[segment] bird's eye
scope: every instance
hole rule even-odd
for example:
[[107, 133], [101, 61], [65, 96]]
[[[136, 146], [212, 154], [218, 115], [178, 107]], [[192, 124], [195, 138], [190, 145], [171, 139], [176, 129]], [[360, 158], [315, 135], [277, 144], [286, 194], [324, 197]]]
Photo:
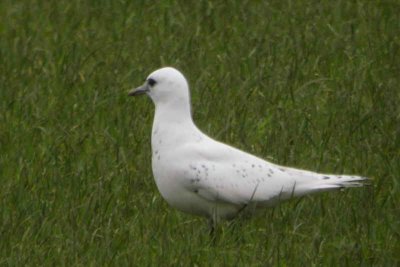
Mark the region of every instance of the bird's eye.
[[150, 86], [154, 86], [156, 83], [156, 81], [154, 79], [150, 78], [148, 79], [148, 83]]

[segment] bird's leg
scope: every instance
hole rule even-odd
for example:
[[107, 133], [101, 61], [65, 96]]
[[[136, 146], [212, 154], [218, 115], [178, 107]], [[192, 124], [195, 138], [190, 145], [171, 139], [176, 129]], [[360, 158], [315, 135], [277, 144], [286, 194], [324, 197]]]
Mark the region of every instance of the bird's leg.
[[212, 215], [209, 219], [209, 225], [210, 233], [209, 231], [210, 237], [211, 239], [213, 244], [215, 245], [217, 237], [217, 226], [218, 222], [217, 207], [215, 207], [212, 211]]
[[209, 220], [209, 231], [210, 241], [213, 246], [215, 246], [217, 241], [217, 234], [216, 223], [211, 217]]
[[210, 218], [208, 222], [209, 224], [209, 231], [210, 237], [213, 237], [215, 234], [215, 224], [212, 218]]

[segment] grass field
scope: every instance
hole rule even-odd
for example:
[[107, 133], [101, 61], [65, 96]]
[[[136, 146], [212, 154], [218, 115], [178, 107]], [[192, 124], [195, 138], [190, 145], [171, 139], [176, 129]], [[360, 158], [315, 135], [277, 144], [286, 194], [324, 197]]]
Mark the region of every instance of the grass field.
[[[396, 266], [400, 262], [400, 1], [305, 1], [232, 1], [228, 3], [205, 1], [163, 1], [159, 3], [143, 1], [22, 1], [1, 0], [0, 8], [0, 266], [361, 266]], [[318, 171], [364, 175], [374, 179], [373, 186], [317, 195], [290, 201], [247, 220], [239, 219], [232, 224], [222, 223], [216, 245], [210, 241], [206, 220], [177, 212], [168, 206], [158, 193], [151, 172], [150, 133], [154, 108], [149, 99], [127, 98], [128, 89], [141, 84], [150, 72], [164, 65], [176, 66], [186, 75], [191, 86], [194, 118], [199, 127], [213, 137], [279, 164]]]

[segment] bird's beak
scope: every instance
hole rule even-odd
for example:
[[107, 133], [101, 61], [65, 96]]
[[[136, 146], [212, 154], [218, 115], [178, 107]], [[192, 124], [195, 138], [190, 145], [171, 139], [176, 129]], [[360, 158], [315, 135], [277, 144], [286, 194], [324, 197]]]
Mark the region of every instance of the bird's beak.
[[146, 83], [141, 86], [133, 89], [129, 91], [128, 96], [136, 96], [144, 94], [148, 92], [149, 90], [148, 85]]

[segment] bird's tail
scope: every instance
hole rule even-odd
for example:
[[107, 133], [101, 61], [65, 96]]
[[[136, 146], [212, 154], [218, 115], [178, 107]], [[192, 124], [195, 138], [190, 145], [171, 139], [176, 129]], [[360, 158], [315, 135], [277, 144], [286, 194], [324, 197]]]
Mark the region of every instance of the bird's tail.
[[314, 179], [314, 181], [310, 181], [306, 183], [300, 184], [295, 189], [294, 195], [299, 196], [321, 192], [336, 190], [344, 188], [359, 187], [370, 184], [370, 179], [363, 177], [359, 176], [339, 175], [341, 176], [335, 175], [321, 175], [318, 179]]
[[306, 171], [293, 169], [288, 169], [296, 179], [296, 187], [294, 191], [294, 195], [299, 196], [312, 193], [335, 190], [336, 189], [355, 187], [361, 187], [370, 184], [370, 179], [366, 177], [346, 175], [342, 175], [322, 174]]

